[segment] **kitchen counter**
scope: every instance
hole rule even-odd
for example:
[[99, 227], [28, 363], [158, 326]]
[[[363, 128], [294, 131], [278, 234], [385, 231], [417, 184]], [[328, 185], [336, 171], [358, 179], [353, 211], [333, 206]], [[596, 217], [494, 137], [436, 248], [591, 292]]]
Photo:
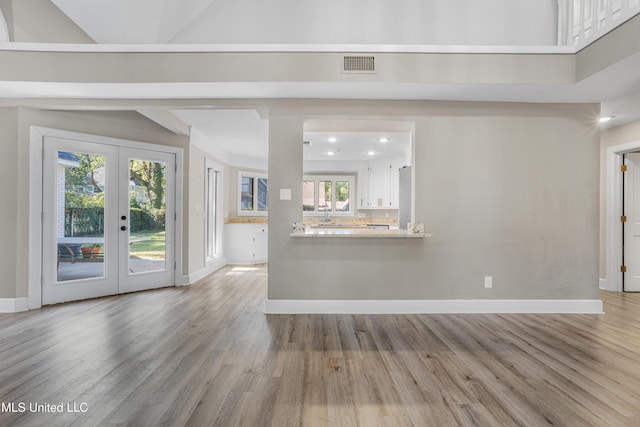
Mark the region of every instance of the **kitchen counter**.
[[230, 217], [225, 219], [225, 224], [268, 224], [268, 217]]
[[325, 224], [313, 224], [309, 225], [309, 228], [316, 229], [364, 229], [368, 228], [368, 224], [341, 224], [327, 223]]
[[409, 233], [405, 230], [386, 230], [362, 228], [350, 228], [342, 227], [328, 228], [325, 227], [321, 228], [308, 228], [303, 232], [295, 232], [290, 234], [291, 237], [302, 238], [333, 238], [337, 237], [348, 238], [420, 238], [431, 237], [432, 233]]

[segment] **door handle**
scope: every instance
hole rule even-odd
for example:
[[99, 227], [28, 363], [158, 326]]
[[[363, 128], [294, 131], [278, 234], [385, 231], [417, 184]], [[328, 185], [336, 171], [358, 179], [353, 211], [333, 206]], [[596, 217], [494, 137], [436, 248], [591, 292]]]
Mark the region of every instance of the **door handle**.
[[126, 229], [126, 225], [125, 227], [124, 225], [119, 228], [123, 231], [127, 230]]

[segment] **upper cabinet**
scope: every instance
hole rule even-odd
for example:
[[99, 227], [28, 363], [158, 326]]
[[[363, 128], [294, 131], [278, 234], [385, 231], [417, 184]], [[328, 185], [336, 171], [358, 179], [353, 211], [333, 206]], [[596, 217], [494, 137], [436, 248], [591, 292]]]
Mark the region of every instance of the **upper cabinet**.
[[358, 174], [358, 209], [398, 209], [399, 205], [399, 169], [404, 166], [405, 162], [401, 159], [394, 160], [383, 160], [371, 162], [366, 166], [360, 168]]

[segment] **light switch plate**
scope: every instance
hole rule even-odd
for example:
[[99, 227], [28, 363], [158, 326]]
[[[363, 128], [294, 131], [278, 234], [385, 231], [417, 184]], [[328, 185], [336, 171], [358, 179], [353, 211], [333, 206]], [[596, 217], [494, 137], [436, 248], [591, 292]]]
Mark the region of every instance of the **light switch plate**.
[[291, 200], [291, 189], [280, 189], [280, 200]]

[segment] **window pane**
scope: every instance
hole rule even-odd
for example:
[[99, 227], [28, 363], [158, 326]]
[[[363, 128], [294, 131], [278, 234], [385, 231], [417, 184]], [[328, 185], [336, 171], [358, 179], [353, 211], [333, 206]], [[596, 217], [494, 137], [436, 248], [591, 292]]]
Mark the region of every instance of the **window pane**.
[[315, 181], [303, 181], [303, 211], [315, 211]]
[[128, 270], [129, 274], [143, 273], [167, 269], [166, 260], [166, 185], [166, 173], [167, 165], [163, 162], [158, 162], [139, 159], [131, 159], [129, 163], [130, 182], [129, 237], [129, 261]]
[[252, 177], [247, 177], [243, 176], [241, 182], [241, 210], [249, 210], [249, 211], [253, 210], [254, 189], [253, 182], [254, 182]]
[[258, 188], [257, 192], [258, 200], [258, 211], [267, 211], [268, 201], [268, 194], [267, 190], [268, 184], [268, 179], [264, 178], [258, 178]]
[[328, 211], [332, 211], [332, 181], [319, 181], [318, 184], [319, 195], [318, 200], [318, 211], [323, 212]]
[[349, 181], [336, 181], [336, 211], [340, 211], [347, 212], [349, 211]]
[[105, 193], [111, 190], [106, 187], [106, 157], [91, 154], [66, 152], [59, 151], [56, 160], [57, 172], [57, 214], [57, 282], [100, 277], [104, 277], [105, 236]]

